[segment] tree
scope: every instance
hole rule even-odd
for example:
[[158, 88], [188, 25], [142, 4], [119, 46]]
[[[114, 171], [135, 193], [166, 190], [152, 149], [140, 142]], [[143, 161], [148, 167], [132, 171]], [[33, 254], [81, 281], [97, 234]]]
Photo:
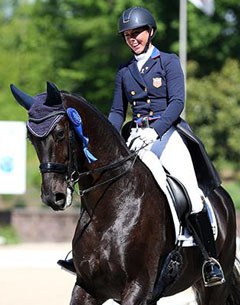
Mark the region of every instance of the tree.
[[240, 5], [238, 0], [219, 0], [215, 2], [216, 10], [213, 16], [209, 17], [204, 14], [198, 9], [189, 3], [188, 8], [188, 59], [191, 60], [197, 61], [199, 65], [198, 68], [197, 75], [203, 76], [212, 72], [212, 71], [221, 69], [227, 58], [239, 59], [239, 48], [240, 38], [239, 31]]
[[[212, 72], [211, 74], [200, 79], [190, 77], [188, 84], [188, 93], [187, 116], [188, 120], [194, 131], [203, 141], [212, 159], [219, 163], [227, 162], [235, 164], [239, 168], [240, 161], [239, 144], [240, 108], [240, 89], [239, 85], [240, 73], [240, 63], [236, 60], [228, 59], [220, 72]], [[197, 68], [193, 63], [191, 74]]]

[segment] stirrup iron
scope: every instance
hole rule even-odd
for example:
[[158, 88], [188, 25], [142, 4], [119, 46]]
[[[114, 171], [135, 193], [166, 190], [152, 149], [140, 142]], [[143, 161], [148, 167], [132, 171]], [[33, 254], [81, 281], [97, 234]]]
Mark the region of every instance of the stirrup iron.
[[[204, 261], [203, 265], [202, 266], [202, 276], [205, 288], [206, 287], [210, 287], [220, 285], [224, 283], [225, 281], [224, 273], [220, 264], [218, 260], [212, 257], [209, 257], [209, 259]], [[212, 265], [217, 265], [218, 269], [219, 269], [221, 274], [222, 274], [222, 278], [221, 280], [217, 280], [214, 282], [210, 282], [206, 279], [206, 275], [208, 271], [204, 269], [207, 268], [209, 264]]]

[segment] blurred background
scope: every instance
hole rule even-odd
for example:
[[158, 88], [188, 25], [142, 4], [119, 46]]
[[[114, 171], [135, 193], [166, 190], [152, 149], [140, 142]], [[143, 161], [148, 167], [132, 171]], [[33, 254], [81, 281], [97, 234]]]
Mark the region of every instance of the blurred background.
[[[38, 162], [33, 148], [23, 132], [21, 136], [15, 135], [15, 142], [9, 140], [15, 131], [22, 129], [6, 123], [14, 122], [25, 124], [27, 117], [26, 111], [16, 104], [8, 87], [12, 83], [32, 96], [45, 90], [47, 80], [54, 82], [59, 89], [81, 94], [90, 102], [97, 106], [106, 116], [110, 108], [114, 86], [115, 74], [120, 64], [128, 60], [130, 54], [118, 32], [118, 20], [122, 11], [131, 6], [143, 6], [152, 12], [157, 21], [158, 30], [154, 40], [154, 45], [164, 52], [173, 52], [180, 55], [181, 51], [180, 29], [185, 21], [186, 46], [186, 67], [184, 68], [186, 79], [186, 97], [185, 117], [195, 133], [203, 142], [223, 181], [223, 185], [232, 196], [237, 210], [240, 209], [239, 181], [240, 177], [240, 87], [239, 83], [240, 77], [239, 49], [240, 43], [240, 0], [210, 0], [206, 1], [196, 0], [170, 0], [166, 1], [152, 0], [45, 0], [0, 0], [0, 128], [0, 186], [4, 185], [11, 170], [10, 161], [3, 153], [8, 149], [8, 154], [14, 153], [16, 158], [20, 158], [16, 165], [22, 164], [19, 179], [24, 185], [17, 186], [12, 178], [7, 185], [7, 189], [0, 191], [0, 243], [5, 244], [16, 244], [36, 242], [64, 242], [70, 245], [78, 215], [79, 200], [76, 195], [74, 206], [64, 213], [56, 213], [44, 207], [40, 198], [40, 174], [38, 170]], [[180, 13], [180, 5], [185, 1], [185, 20]], [[215, 4], [215, 9], [205, 10], [203, 6], [208, 3]]]

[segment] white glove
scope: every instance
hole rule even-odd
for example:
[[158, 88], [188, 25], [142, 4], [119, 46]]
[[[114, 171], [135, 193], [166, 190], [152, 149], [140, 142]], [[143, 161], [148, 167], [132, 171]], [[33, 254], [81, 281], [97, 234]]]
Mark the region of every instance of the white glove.
[[140, 136], [136, 136], [136, 137], [129, 139], [127, 143], [126, 143], [130, 150], [133, 151], [137, 151], [143, 147], [144, 146], [144, 142], [140, 139]]
[[142, 130], [141, 129], [140, 138], [145, 144], [148, 144], [153, 142], [157, 140], [158, 136], [157, 132], [152, 128], [146, 128]]

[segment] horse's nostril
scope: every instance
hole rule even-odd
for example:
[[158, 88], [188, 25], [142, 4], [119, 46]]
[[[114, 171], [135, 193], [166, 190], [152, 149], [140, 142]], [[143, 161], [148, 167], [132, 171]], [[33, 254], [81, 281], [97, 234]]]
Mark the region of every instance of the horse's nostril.
[[65, 202], [66, 197], [64, 193], [56, 193], [55, 196], [56, 203], [61, 205], [62, 204]]

